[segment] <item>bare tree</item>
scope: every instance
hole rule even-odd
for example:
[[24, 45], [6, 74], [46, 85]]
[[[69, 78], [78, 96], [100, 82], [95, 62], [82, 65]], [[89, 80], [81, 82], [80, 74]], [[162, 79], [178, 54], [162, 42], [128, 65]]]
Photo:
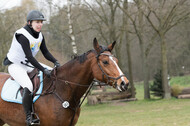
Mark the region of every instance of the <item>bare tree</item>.
[[[144, 82], [144, 96], [145, 100], [150, 98], [149, 83], [149, 79], [148, 74], [149, 76], [148, 60], [148, 56], [152, 47], [153, 47], [155, 40], [159, 37], [162, 43], [165, 43], [165, 37], [164, 37], [169, 30], [188, 17], [189, 13], [190, 12], [183, 13], [182, 9], [175, 9], [175, 11], [168, 11], [168, 5], [171, 9], [171, 6], [169, 6], [169, 1], [165, 2], [167, 1], [163, 0], [162, 3], [160, 0], [160, 5], [158, 2], [152, 0], [151, 2], [148, 0], [134, 0], [134, 3], [131, 3], [130, 7], [131, 6], [133, 7], [131, 11], [125, 9], [125, 6], [121, 4], [118, 4], [119, 8], [124, 12], [130, 21], [134, 29], [134, 31], [139, 41], [141, 55], [142, 63], [142, 67]], [[149, 34], [150, 38], [149, 43], [146, 42], [144, 37], [145, 35], [145, 31], [144, 27], [146, 26], [147, 27], [146, 21], [145, 21], [144, 17], [147, 19], [150, 24], [151, 28], [152, 26], [154, 30], [154, 32], [151, 31]], [[162, 72], [165, 76], [163, 81], [165, 85], [165, 92], [168, 92], [166, 96], [165, 97], [170, 94], [169, 87], [167, 89], [167, 75], [166, 73], [167, 69], [166, 65], [162, 65], [162, 69], [166, 69]], [[165, 44], [161, 44], [162, 54], [162, 64], [167, 64], [166, 53], [166, 48]], [[163, 25], [165, 25], [158, 28], [155, 25], [159, 24]], [[158, 21], [160, 21], [159, 23], [154, 19], [159, 17]], [[181, 2], [177, 4], [180, 5], [184, 4], [181, 0]], [[160, 12], [156, 7], [159, 4], [159, 8]], [[120, 0], [117, 0], [118, 3], [122, 3]], [[181, 13], [182, 13], [184, 14], [182, 15], [177, 15]], [[174, 3], [173, 7], [175, 7], [176, 6]], [[127, 2], [125, 0], [123, 3]], [[166, 31], [167, 32], [162, 32], [162, 31]], [[164, 22], [164, 18], [166, 19]]]
[[190, 13], [183, 5], [187, 3], [187, 0], [167, 0], [169, 1], [163, 0], [158, 1], [150, 0], [142, 0], [143, 4], [146, 8], [147, 10], [143, 12], [144, 15], [152, 28], [157, 34], [158, 35], [161, 47], [161, 52], [162, 70], [162, 81], [164, 93], [164, 98], [169, 99], [171, 96], [170, 88], [168, 84], [168, 78], [167, 80], [168, 75], [168, 71], [167, 62], [168, 64], [167, 57], [167, 51], [166, 33], [172, 28], [176, 26], [180, 23], [187, 19], [190, 14]]
[[[135, 98], [135, 89], [133, 81], [133, 75], [132, 66], [131, 51], [131, 46], [130, 35], [129, 30], [130, 32], [129, 28], [130, 29], [129, 25], [129, 21], [128, 17], [124, 12], [123, 15], [123, 22], [124, 30], [122, 31], [125, 31], [125, 37], [126, 43], [127, 55], [128, 59], [127, 57], [128, 61], [127, 59], [128, 63], [128, 65], [129, 77], [131, 89], [132, 97]], [[125, 0], [123, 3], [123, 10], [126, 12], [128, 12], [128, 5], [129, 7], [128, 2], [128, 0]], [[122, 36], [121, 37], [122, 39]]]
[[75, 40], [75, 37], [73, 32], [73, 28], [71, 16], [71, 2], [72, 4], [71, 0], [67, 0], [67, 8], [68, 6], [67, 15], [68, 19], [69, 29], [70, 37], [72, 41], [71, 42], [73, 50], [73, 54], [76, 55], [77, 53], [77, 48]]
[[[95, 0], [95, 5], [93, 6], [89, 3], [85, 1], [85, 2], [87, 6], [91, 11], [92, 22], [95, 30], [100, 34], [101, 38], [103, 38], [106, 42], [115, 40], [117, 41], [117, 45], [115, 49], [116, 53], [116, 55], [119, 61], [119, 65], [122, 69], [125, 68], [123, 64], [127, 62], [128, 64], [128, 71], [131, 89], [132, 97], [135, 97], [135, 90], [133, 82], [132, 63], [131, 57], [130, 44], [129, 36], [128, 31], [125, 31], [125, 28], [129, 28], [127, 23], [126, 23], [128, 19], [127, 18], [124, 14], [123, 17], [123, 19], [119, 17], [122, 17], [122, 15], [118, 9], [118, 3], [117, 1], [109, 0], [102, 1], [98, 0]], [[122, 53], [122, 48], [127, 48], [127, 52]], [[123, 46], [123, 44], [126, 44], [126, 46]], [[126, 54], [128, 55], [123, 55]]]
[[[145, 99], [149, 99], [150, 97], [149, 85], [148, 70], [147, 58], [150, 50], [153, 44], [154, 43], [149, 43], [146, 48], [145, 45], [144, 34], [143, 29], [144, 31], [144, 22], [143, 15], [141, 11], [143, 11], [142, 8], [142, 4], [140, 2], [142, 1], [138, 0], [136, 2], [136, 4], [126, 2], [128, 1], [126, 0], [123, 2], [117, 0], [119, 8], [121, 9], [126, 17], [129, 21], [124, 21], [128, 27], [128, 29], [126, 26], [125, 30], [128, 34], [131, 33], [136, 35], [138, 39], [140, 48], [141, 59], [142, 63], [142, 67], [144, 83], [144, 97]], [[127, 50], [130, 49], [130, 46], [128, 41], [127, 44]], [[130, 30], [129, 28], [130, 24], [134, 30]], [[130, 39], [129, 38], [129, 35], [126, 34], [126, 38]], [[129, 7], [133, 10], [125, 9]]]
[[[120, 35], [121, 34], [116, 34], [118, 29], [116, 27], [115, 17], [116, 15], [117, 3], [115, 1], [111, 0], [99, 1], [101, 0], [95, 0], [94, 6], [93, 6], [85, 0], [84, 1], [86, 6], [90, 9], [91, 13], [91, 20], [92, 26], [93, 26], [95, 30], [97, 30], [99, 34], [107, 44], [111, 41], [119, 40], [118, 39]], [[119, 54], [120, 52], [120, 47], [121, 47], [119, 42], [117, 41], [118, 42], [117, 44], [116, 53], [117, 57], [119, 60], [121, 59]], [[122, 65], [120, 64], [119, 64], [120, 66]]]

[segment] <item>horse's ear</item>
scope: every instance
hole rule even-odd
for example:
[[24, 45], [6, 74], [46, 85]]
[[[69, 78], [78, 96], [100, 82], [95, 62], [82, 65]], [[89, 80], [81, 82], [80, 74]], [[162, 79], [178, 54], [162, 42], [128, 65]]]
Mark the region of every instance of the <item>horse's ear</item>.
[[111, 52], [114, 47], [116, 43], [116, 42], [115, 40], [112, 44], [108, 45], [108, 48], [110, 52]]
[[94, 48], [99, 55], [100, 52], [100, 47], [96, 38], [94, 38], [93, 43]]

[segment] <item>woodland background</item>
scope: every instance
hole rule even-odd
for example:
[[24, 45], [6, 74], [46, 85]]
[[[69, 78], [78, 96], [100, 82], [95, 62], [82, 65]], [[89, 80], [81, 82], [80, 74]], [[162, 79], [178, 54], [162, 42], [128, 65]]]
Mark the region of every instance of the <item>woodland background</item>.
[[[67, 0], [71, 4], [66, 4], [61, 0], [56, 3], [51, 0], [22, 0], [21, 6], [19, 6], [6, 10], [0, 9], [0, 62], [2, 62], [7, 53], [11, 43], [14, 32], [26, 24], [26, 16], [29, 11], [35, 9], [40, 10], [45, 16], [47, 20], [44, 24], [42, 32], [44, 34], [47, 45], [48, 48], [61, 64], [63, 64], [70, 60], [73, 55], [73, 46], [76, 46], [78, 55], [82, 54], [87, 51], [93, 48], [92, 40], [96, 37], [100, 44], [107, 45], [116, 40], [117, 42], [114, 54], [119, 59], [119, 65], [124, 73], [129, 79], [133, 93], [135, 89], [133, 82], [136, 81], [143, 81], [144, 85], [144, 99], [150, 99], [149, 82], [157, 72], [157, 71], [162, 70], [162, 79], [164, 91], [165, 93], [164, 98], [170, 98], [170, 88], [168, 84], [168, 75], [173, 76], [179, 76], [190, 73], [190, 0], [136, 0], [132, 1], [124, 0], [93, 0], [89, 1], [83, 0]], [[42, 62], [51, 66], [54, 65], [45, 60], [40, 53], [37, 57], [38, 61]], [[0, 65], [0, 72], [7, 72], [7, 67]], [[72, 32], [69, 32], [69, 26], [71, 26]], [[132, 96], [135, 97], [135, 92]], [[70, 10], [67, 9], [71, 6]]]

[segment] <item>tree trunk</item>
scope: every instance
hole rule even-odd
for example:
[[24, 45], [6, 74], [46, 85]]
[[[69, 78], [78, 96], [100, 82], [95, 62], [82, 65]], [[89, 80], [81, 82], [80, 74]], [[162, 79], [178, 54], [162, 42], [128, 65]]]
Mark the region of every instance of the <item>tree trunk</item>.
[[[125, 25], [124, 23], [125, 29], [125, 37], [126, 41], [127, 55], [128, 59], [127, 62], [128, 60], [128, 65], [129, 79], [131, 88], [132, 98], [135, 98], [135, 93], [136, 95], [135, 90], [134, 84], [133, 82], [133, 78], [132, 65], [131, 52], [130, 47], [129, 32], [128, 33], [129, 29], [128, 31], [129, 27], [129, 22], [127, 17], [124, 13], [123, 17], [124, 15], [124, 21]], [[125, 0], [124, 3], [124, 8], [127, 12], [128, 8], [128, 0]]]
[[166, 99], [170, 99], [171, 98], [171, 94], [170, 85], [169, 87], [167, 76], [168, 78], [168, 74], [167, 59], [166, 45], [165, 36], [163, 35], [160, 36], [161, 42], [161, 54], [162, 58], [161, 56], [162, 60], [162, 84], [164, 92], [164, 96], [162, 96]]
[[68, 18], [69, 30], [71, 41], [72, 48], [73, 50], [73, 54], [76, 55], [77, 53], [77, 48], [75, 40], [75, 37], [73, 32], [73, 28], [71, 16], [71, 0], [67, 0], [67, 4], [68, 8], [67, 12], [68, 12], [67, 16]]
[[150, 93], [149, 84], [148, 69], [147, 56], [145, 54], [144, 48], [144, 44], [142, 39], [142, 35], [140, 40], [139, 38], [140, 48], [141, 53], [142, 67], [143, 74], [144, 88], [144, 99], [150, 99]]
[[144, 58], [143, 65], [143, 73], [144, 79], [143, 77], [144, 81], [144, 99], [150, 99], [150, 92], [149, 83], [149, 79], [148, 75], [149, 75], [148, 69], [147, 58]]
[[133, 81], [132, 65], [131, 55], [130, 44], [129, 40], [127, 39], [128, 35], [127, 30], [126, 32], [126, 42], [127, 40], [126, 44], [127, 52], [128, 59], [128, 63], [129, 77], [130, 84], [131, 88], [132, 98], [135, 98], [135, 93], [136, 95], [135, 90], [135, 89]]
[[142, 35], [144, 30], [143, 29], [143, 13], [141, 8], [142, 4], [141, 5], [141, 0], [137, 0], [137, 6], [139, 11], [138, 18], [139, 18], [138, 23], [138, 29], [135, 25], [136, 31], [136, 33], [139, 40], [140, 50], [141, 54], [142, 66], [143, 75], [144, 87], [144, 99], [150, 99], [150, 92], [149, 85], [148, 70], [147, 58], [148, 56], [144, 53], [146, 53], [145, 51], [144, 42], [143, 35]]

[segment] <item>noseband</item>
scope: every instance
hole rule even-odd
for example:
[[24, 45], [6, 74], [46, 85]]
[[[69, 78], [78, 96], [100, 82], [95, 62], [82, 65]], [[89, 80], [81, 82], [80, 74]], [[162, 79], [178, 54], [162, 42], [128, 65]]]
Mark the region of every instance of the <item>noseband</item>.
[[108, 80], [106, 84], [112, 83], [112, 86], [115, 87], [116, 87], [116, 83], [115, 82], [122, 77], [126, 75], [123, 74], [117, 77], [112, 77], [105, 73], [105, 72], [100, 64], [99, 60], [99, 56], [101, 55], [110, 56], [114, 57], [112, 56], [114, 55], [110, 55], [105, 53], [101, 53], [96, 56], [97, 62], [99, 67], [102, 72], [102, 79], [104, 82], [104, 76], [105, 76], [107, 80]]

